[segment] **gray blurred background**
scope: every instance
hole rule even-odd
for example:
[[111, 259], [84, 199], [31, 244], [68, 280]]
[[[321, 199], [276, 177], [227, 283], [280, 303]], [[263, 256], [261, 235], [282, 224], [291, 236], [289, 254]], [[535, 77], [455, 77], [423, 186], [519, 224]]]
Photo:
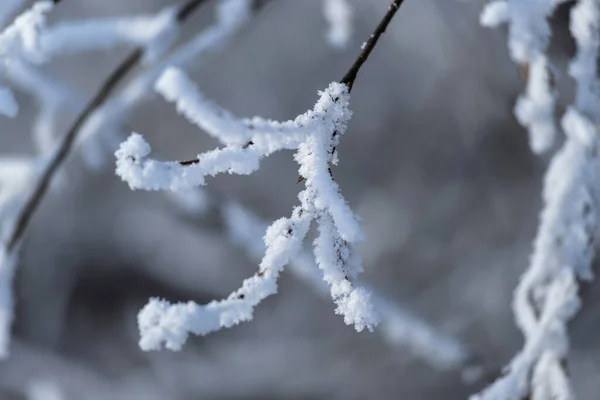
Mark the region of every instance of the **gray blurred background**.
[[[282, 275], [279, 293], [259, 305], [253, 321], [206, 337], [190, 339], [181, 352], [143, 352], [139, 349], [136, 314], [150, 296], [205, 302], [226, 296], [256, 270], [256, 262], [229, 240], [220, 222], [209, 213], [202, 216], [187, 212], [160, 193], [133, 192], [114, 175], [114, 143], [105, 143], [105, 164], [99, 169], [88, 169], [76, 152], [70, 159], [63, 184], [50, 193], [33, 222], [23, 249], [16, 282], [17, 310], [11, 359], [0, 364], [0, 399], [24, 399], [31, 381], [54, 381], [68, 400], [87, 399], [463, 399], [484, 386], [523, 344], [510, 310], [513, 289], [526, 266], [540, 208], [541, 179], [549, 157], [535, 157], [529, 150], [526, 132], [513, 120], [512, 107], [523, 85], [506, 49], [506, 31], [478, 27], [478, 14], [484, 2], [476, 0], [407, 0], [358, 77], [352, 93], [353, 118], [339, 148], [340, 162], [333, 172], [351, 206], [362, 216], [367, 236], [361, 248], [365, 264], [364, 280], [390, 299], [423, 318], [435, 328], [462, 341], [471, 354], [466, 363], [440, 371], [412, 354], [408, 347], [391, 346], [376, 333], [357, 333], [335, 314], [333, 303], [287, 272]], [[276, 0], [267, 5], [223, 50], [203, 56], [190, 74], [205, 93], [238, 115], [290, 119], [313, 106], [319, 89], [342, 76], [388, 5], [389, 0], [354, 0], [354, 31], [349, 48], [340, 51], [327, 46], [321, 0]], [[288, 215], [297, 201], [297, 167], [289, 151], [265, 159], [259, 172], [247, 177], [223, 175], [207, 181], [210, 190], [239, 201], [268, 221]], [[146, 135], [159, 159], [188, 159], [217, 144], [177, 114], [173, 107], [153, 94], [127, 120], [127, 127]], [[580, 399], [595, 399], [600, 389], [599, 292], [595, 285], [583, 287], [584, 307], [571, 325], [572, 349], [568, 367]], [[46, 67], [88, 98], [129, 50], [122, 49], [63, 57]], [[51, 16], [51, 21], [156, 12], [171, 1], [65, 0]], [[38, 109], [32, 98], [20, 94], [21, 114], [14, 120], [2, 118], [1, 154], [32, 154], [31, 121]], [[568, 33], [568, 3], [554, 19], [553, 61], [562, 72], [573, 50]], [[184, 39], [213, 21], [212, 5], [200, 9], [184, 27]], [[563, 94], [561, 108], [571, 100], [571, 84], [565, 72], [556, 77]], [[466, 366], [482, 365], [484, 375], [473, 381], [463, 379]], [[67, 111], [57, 125], [56, 135], [62, 135], [75, 117]]]

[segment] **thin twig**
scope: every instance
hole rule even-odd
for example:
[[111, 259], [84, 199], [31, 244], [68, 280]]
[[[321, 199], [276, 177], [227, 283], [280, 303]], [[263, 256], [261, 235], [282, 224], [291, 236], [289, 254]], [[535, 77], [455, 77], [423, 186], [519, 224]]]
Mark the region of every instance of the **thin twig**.
[[397, 11], [404, 2], [404, 0], [394, 0], [386, 13], [374, 31], [363, 45], [361, 52], [353, 64], [340, 81], [347, 86], [349, 91], [352, 89], [354, 82], [361, 67], [367, 60], [370, 54], [375, 47], [379, 39], [384, 32]]
[[[69, 154], [82, 127], [87, 121], [93, 112], [105, 102], [123, 79], [141, 60], [144, 50], [142, 46], [132, 51], [109, 76], [103, 83], [98, 91], [72, 125], [59, 144], [57, 150], [46, 166], [34, 190], [29, 197], [17, 217], [11, 233], [6, 240], [5, 244], [7, 252], [11, 252], [20, 241], [31, 219], [48, 189], [50, 182]], [[181, 5], [177, 14], [176, 21], [181, 24], [201, 5], [207, 0], [189, 0]]]

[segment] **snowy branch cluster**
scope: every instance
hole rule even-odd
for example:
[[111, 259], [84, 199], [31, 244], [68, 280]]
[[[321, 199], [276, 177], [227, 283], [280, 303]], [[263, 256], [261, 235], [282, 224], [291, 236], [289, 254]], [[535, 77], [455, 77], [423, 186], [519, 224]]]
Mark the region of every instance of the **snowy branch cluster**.
[[[334, 82], [322, 92], [314, 108], [290, 121], [279, 122], [258, 117], [241, 119], [206, 98], [184, 73], [176, 68], [168, 68], [156, 81], [155, 88], [167, 101], [175, 103], [177, 109], [192, 123], [218, 140], [224, 147], [200, 154], [194, 160], [162, 162], [147, 158], [152, 149], [140, 134], [134, 133], [116, 152], [116, 173], [134, 189], [183, 191], [204, 185], [206, 177], [224, 173], [247, 175], [259, 169], [261, 159], [281, 150], [296, 150], [295, 159], [299, 165], [300, 181], [305, 181], [305, 189], [299, 193], [300, 206], [294, 209], [291, 217], [277, 220], [268, 228], [264, 237], [266, 249], [257, 273], [244, 281], [241, 287], [226, 299], [201, 306], [193, 302], [173, 305], [164, 300], [152, 299], [137, 317], [141, 335], [140, 345], [145, 350], [159, 349], [163, 343], [168, 349], [179, 350], [190, 333], [202, 335], [252, 319], [254, 309], [263, 299], [277, 292], [277, 279], [284, 266], [296, 257], [313, 220], [317, 221], [319, 234], [315, 242], [315, 258], [337, 306], [336, 313], [341, 314], [346, 324], [355, 326], [357, 331], [372, 330], [380, 320], [370, 301], [370, 293], [353, 282], [362, 270], [362, 263], [354, 248], [356, 243], [362, 239], [362, 232], [357, 219], [342, 196], [339, 188], [332, 175], [331, 166], [338, 163], [336, 148], [351, 116], [349, 105], [350, 85]], [[338, 9], [348, 5], [337, 4]]]
[[[577, 45], [577, 53], [568, 70], [576, 83], [577, 90], [575, 103], [568, 107], [561, 120], [561, 125], [566, 137], [563, 147], [554, 155], [545, 177], [543, 195], [544, 205], [529, 267], [522, 277], [514, 295], [513, 307], [516, 321], [525, 338], [525, 345], [507, 367], [506, 374], [473, 399], [488, 400], [551, 399], [574, 399], [566, 367], [569, 344], [567, 332], [567, 323], [579, 309], [578, 280], [591, 280], [593, 276], [591, 266], [595, 251], [596, 235], [600, 214], [600, 193], [598, 124], [600, 115], [598, 91], [597, 62], [600, 40], [600, 2], [596, 0], [580, 0], [571, 12], [570, 29]], [[554, 135], [554, 109], [555, 95], [550, 90], [553, 85], [547, 71], [547, 58], [544, 54], [551, 34], [547, 19], [560, 0], [537, 0], [509, 1], [491, 2], [482, 14], [482, 22], [486, 25], [496, 25], [500, 22], [508, 22], [510, 31], [509, 46], [514, 60], [531, 66], [526, 94], [517, 102], [516, 116], [529, 130], [533, 152], [541, 152], [550, 149]]]
[[117, 174], [134, 189], [157, 190], [187, 190], [205, 184], [205, 177], [225, 172], [246, 175], [258, 170], [261, 159], [279, 150], [296, 150], [295, 159], [300, 166], [299, 171], [306, 188], [299, 193], [300, 206], [295, 208], [291, 217], [277, 220], [268, 229], [265, 236], [266, 251], [256, 275], [244, 281], [241, 288], [222, 301], [200, 306], [194, 303], [171, 305], [164, 301], [153, 299], [139, 314], [142, 349], [157, 349], [163, 341], [168, 348], [179, 349], [190, 332], [201, 335], [251, 319], [253, 308], [266, 297], [276, 292], [278, 276], [284, 266], [297, 256], [313, 219], [318, 223], [319, 235], [315, 243], [315, 256], [337, 306], [336, 312], [344, 317], [345, 322], [360, 331], [366, 328], [372, 330], [379, 319], [370, 301], [370, 294], [363, 288], [355, 286], [352, 282], [363, 267], [354, 247], [362, 237], [362, 231], [355, 216], [342, 196], [338, 186], [331, 176], [330, 164], [337, 164], [337, 145], [352, 114], [349, 108], [349, 92], [346, 85], [335, 82], [322, 92], [314, 108], [290, 121], [280, 122], [260, 118], [240, 119], [205, 98], [190, 80], [180, 70], [168, 69], [156, 83], [156, 88], [167, 100], [175, 103], [177, 108], [188, 120], [220, 141], [225, 147], [201, 154], [191, 162], [160, 162], [147, 158], [151, 148], [140, 134], [134, 134], [117, 150]]
[[[148, 99], [154, 88], [200, 128], [220, 139], [225, 148], [201, 156], [188, 165], [158, 163], [142, 159], [149, 149], [140, 136], [133, 136], [121, 150], [132, 154], [119, 161], [119, 171], [131, 172], [132, 183], [155, 185], [159, 182], [168, 188], [190, 188], [202, 183], [205, 176], [221, 172], [249, 173], [258, 167], [259, 159], [279, 150], [294, 148], [306, 189], [300, 194], [301, 206], [295, 208], [291, 218], [278, 220], [267, 230], [266, 249], [259, 272], [226, 300], [205, 306], [187, 305], [168, 306], [164, 301], [152, 300], [140, 314], [141, 343], [144, 348], [159, 347], [161, 340], [174, 349], [182, 344], [188, 330], [202, 334], [250, 318], [254, 306], [264, 297], [276, 291], [276, 278], [285, 264], [290, 262], [293, 271], [320, 293], [326, 289], [336, 302], [336, 311], [359, 330], [372, 329], [379, 319], [371, 304], [369, 290], [353, 283], [362, 266], [353, 246], [363, 236], [357, 219], [347, 205], [331, 175], [330, 166], [337, 163], [336, 146], [351, 115], [348, 107], [349, 91], [344, 84], [333, 83], [323, 92], [314, 109], [291, 121], [279, 123], [258, 118], [240, 120], [202, 96], [182, 71], [195, 65], [200, 54], [219, 49], [248, 22], [259, 2], [248, 0], [220, 0], [216, 9], [216, 22], [174, 49], [170, 50], [177, 38], [182, 10], [201, 1], [188, 1], [177, 7], [168, 7], [154, 15], [66, 21], [46, 28], [43, 16], [52, 8], [49, 2], [37, 3], [3, 32], [7, 45], [3, 65], [4, 78], [19, 90], [32, 96], [38, 104], [39, 112], [33, 124], [32, 135], [39, 157], [2, 158], [0, 172], [2, 187], [0, 194], [4, 242], [0, 272], [0, 343], [2, 357], [8, 356], [9, 334], [13, 311], [11, 285], [21, 237], [14, 226], [28, 224], [26, 197], [44, 195], [44, 179], [57, 174], [49, 165], [60, 165], [74, 142], [81, 143], [83, 161], [90, 166], [101, 166], [104, 155], [100, 144], [114, 141], [123, 131], [124, 121], [132, 109]], [[118, 46], [134, 46], [138, 48], [126, 62], [139, 60], [145, 67], [114, 95], [94, 99], [84, 108], [83, 96], [38, 67], [39, 62], [84, 52], [109, 50]], [[433, 365], [443, 368], [455, 367], [467, 358], [468, 352], [461, 343], [429, 326], [416, 316], [374, 292], [373, 301], [382, 312], [382, 335], [390, 345], [404, 344]], [[325, 0], [322, 8], [329, 24], [328, 41], [335, 47], [345, 46], [350, 38], [352, 10], [346, 0]], [[299, 251], [312, 219], [318, 222], [320, 235], [315, 244], [316, 260], [323, 273], [321, 277], [307, 254]], [[72, 115], [82, 114], [65, 138], [57, 138], [55, 128], [60, 112]], [[5, 19], [21, 5], [20, 0], [0, 6], [1, 18]], [[171, 192], [179, 202], [191, 196], [192, 191]], [[238, 213], [237, 231], [248, 220]], [[232, 222], [225, 208], [222, 213], [231, 228]], [[266, 248], [253, 237], [253, 247]], [[141, 162], [137, 167], [130, 162], [134, 156]], [[100, 92], [110, 93], [113, 87], [103, 87]], [[197, 211], [195, 200], [186, 206]], [[9, 100], [15, 98], [7, 87]]]

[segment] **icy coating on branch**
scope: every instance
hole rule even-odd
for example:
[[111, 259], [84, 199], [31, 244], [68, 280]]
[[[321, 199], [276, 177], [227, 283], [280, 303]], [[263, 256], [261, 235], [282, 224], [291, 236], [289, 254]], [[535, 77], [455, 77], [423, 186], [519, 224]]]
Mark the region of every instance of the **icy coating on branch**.
[[254, 307], [266, 297], [276, 292], [279, 273], [298, 253], [312, 221], [317, 221], [320, 235], [315, 242], [315, 258], [330, 288], [331, 295], [337, 307], [336, 313], [342, 315], [346, 324], [353, 325], [357, 331], [372, 330], [380, 320], [370, 300], [370, 292], [352, 282], [362, 270], [362, 263], [354, 248], [363, 235], [358, 220], [346, 202], [331, 175], [330, 164], [337, 164], [336, 147], [352, 115], [349, 106], [350, 95], [346, 85], [333, 81], [322, 93], [313, 108], [290, 121], [280, 122], [260, 118], [240, 119], [205, 98], [181, 70], [168, 69], [157, 82], [156, 88], [167, 100], [175, 103], [178, 110], [189, 120], [223, 143], [226, 147], [201, 154], [190, 162], [160, 162], [146, 158], [150, 151], [150, 145], [138, 134], [133, 134], [116, 152], [116, 173], [134, 189], [157, 190], [162, 189], [175, 190], [188, 189], [205, 184], [204, 177], [222, 172], [248, 174], [258, 169], [260, 160], [276, 151], [287, 149], [297, 150], [295, 156], [306, 189], [299, 193], [300, 206], [295, 208], [291, 218], [283, 218], [274, 222], [268, 229], [265, 238], [266, 251], [256, 275], [243, 282], [242, 287], [224, 300], [201, 306], [193, 302], [172, 305], [163, 300], [152, 299], [139, 315], [140, 345], [145, 350], [159, 349], [163, 343], [168, 348], [176, 350], [183, 345], [189, 333], [201, 335], [251, 319]]
[[213, 176], [225, 172], [243, 175], [250, 174], [258, 169], [261, 159], [277, 151], [289, 149], [298, 149], [312, 131], [323, 132], [329, 130], [329, 134], [334, 131], [335, 121], [345, 114], [350, 114], [350, 110], [343, 110], [342, 101], [331, 101], [340, 96], [343, 85], [335, 82], [323, 93], [314, 108], [290, 121], [281, 122], [255, 117], [251, 119], [239, 119], [203, 97], [197, 89], [181, 70], [168, 69], [157, 82], [157, 88], [168, 100], [175, 101], [180, 112], [226, 146], [199, 155], [191, 165], [183, 165], [178, 162], [161, 162], [146, 158], [151, 148], [141, 135], [134, 134], [116, 151], [117, 165], [116, 173], [133, 189], [158, 190], [186, 190], [205, 184], [205, 176]]
[[487, 5], [481, 15], [480, 22], [483, 26], [496, 27], [503, 23], [507, 23], [509, 30], [508, 45], [512, 59], [521, 66], [524, 76], [528, 81], [526, 92], [518, 100], [515, 107], [515, 115], [521, 124], [528, 129], [530, 138], [530, 146], [533, 152], [537, 154], [544, 153], [552, 147], [556, 134], [554, 118], [556, 95], [554, 90], [552, 72], [546, 55], [551, 33], [548, 19], [558, 5], [566, 0], [494, 0]]
[[[177, 111], [198, 127], [221, 142], [226, 145], [244, 145], [251, 141], [253, 142], [252, 148], [264, 148], [267, 153], [279, 150], [280, 147], [292, 149], [297, 147], [310, 131], [310, 119], [318, 118], [318, 116], [304, 114], [292, 121], [278, 122], [257, 117], [240, 120], [228, 111], [203, 96], [194, 83], [180, 69], [170, 68], [164, 72], [156, 83], [155, 88], [166, 100], [175, 104]], [[279, 140], [283, 144], [275, 144]]]
[[[592, 123], [574, 109], [570, 109], [563, 119], [563, 127], [568, 136], [565, 145], [552, 161], [546, 176], [543, 196], [545, 204], [529, 268], [522, 277], [514, 296], [513, 307], [517, 323], [525, 337], [525, 347], [509, 364], [507, 374], [474, 399], [489, 400], [520, 400], [530, 393], [553, 391], [556, 396], [567, 388], [561, 387], [550, 389], [559, 382], [553, 376], [561, 373], [561, 380], [569, 382], [565, 372], [560, 366], [565, 362], [568, 351], [567, 323], [580, 307], [576, 278], [587, 280], [592, 278], [591, 263], [594, 253], [594, 232], [598, 223], [598, 199], [600, 195], [597, 152], [597, 129]], [[534, 394], [533, 399], [542, 398], [568, 399], [571, 397], [538, 397]], [[551, 375], [545, 375], [543, 371], [553, 371]], [[542, 365], [553, 363], [550, 369]], [[535, 378], [531, 381], [531, 374], [535, 371]], [[545, 364], [539, 365], [543, 358]]]
[[265, 236], [266, 251], [257, 274], [245, 280], [240, 288], [221, 301], [213, 301], [205, 305], [199, 305], [194, 302], [171, 304], [166, 301], [154, 298], [138, 313], [138, 322], [141, 338], [139, 342], [141, 348], [146, 351], [160, 349], [163, 343], [166, 348], [173, 350], [180, 350], [190, 333], [197, 335], [205, 335], [223, 328], [227, 328], [252, 319], [254, 308], [265, 298], [277, 292], [277, 279], [284, 267], [298, 252], [302, 246], [302, 241], [308, 230], [311, 220], [296, 209], [292, 218], [280, 218], [270, 226]]
[[568, 108], [560, 123], [567, 137], [563, 147], [553, 157], [545, 178], [543, 193], [544, 205], [529, 267], [522, 277], [514, 295], [513, 306], [516, 321], [525, 338], [523, 350], [508, 365], [506, 374], [480, 394], [472, 397], [473, 400], [489, 400], [554, 399], [567, 400], [574, 399], [565, 364], [569, 348], [567, 324], [580, 307], [577, 280], [591, 280], [593, 276], [591, 266], [595, 251], [595, 234], [600, 218], [600, 183], [598, 129], [598, 112], [597, 71], [596, 62], [600, 41], [599, 0], [582, 0], [572, 9], [570, 28], [579, 49], [568, 71], [577, 82], [576, 103]]

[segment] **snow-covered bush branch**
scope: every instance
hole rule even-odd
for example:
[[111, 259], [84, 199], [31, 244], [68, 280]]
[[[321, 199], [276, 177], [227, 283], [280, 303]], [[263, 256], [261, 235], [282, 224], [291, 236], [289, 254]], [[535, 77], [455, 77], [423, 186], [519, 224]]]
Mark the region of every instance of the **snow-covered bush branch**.
[[140, 134], [133, 134], [115, 154], [117, 158], [116, 173], [134, 189], [157, 190], [187, 190], [204, 184], [206, 176], [225, 172], [246, 175], [258, 170], [261, 159], [279, 150], [293, 149], [305, 189], [299, 193], [300, 206], [295, 208], [291, 217], [277, 220], [269, 227], [265, 236], [266, 251], [256, 275], [244, 281], [241, 288], [224, 300], [201, 306], [193, 302], [172, 305], [159, 299], [152, 299], [140, 313], [138, 319], [141, 335], [140, 344], [143, 349], [158, 349], [164, 342], [166, 347], [177, 350], [183, 345], [189, 333], [201, 335], [251, 319], [253, 309], [262, 299], [276, 292], [276, 280], [284, 266], [297, 256], [312, 221], [317, 220], [319, 235], [315, 242], [315, 259], [331, 289], [331, 295], [337, 306], [336, 312], [344, 317], [345, 322], [360, 331], [366, 328], [372, 330], [380, 320], [370, 301], [370, 293], [352, 282], [362, 270], [362, 263], [354, 248], [357, 242], [362, 239], [362, 231], [354, 214], [349, 207], [332, 175], [330, 166], [337, 164], [338, 158], [336, 148], [352, 114], [349, 109], [350, 91], [357, 74], [402, 2], [398, 0], [393, 2], [382, 21], [366, 43], [357, 59], [341, 82], [333, 82], [322, 92], [314, 108], [290, 121], [280, 122], [260, 118], [240, 119], [206, 99], [180, 71], [172, 69], [165, 72], [156, 83], [156, 88], [167, 100], [175, 102], [179, 111], [191, 121], [219, 140], [226, 147], [201, 154], [194, 160], [182, 162], [161, 162], [146, 158], [151, 148]]
[[556, 98], [552, 68], [548, 60], [547, 54], [551, 33], [548, 19], [559, 4], [566, 0], [526, 0], [522, 1], [502, 0], [495, 0], [488, 4], [481, 15], [481, 22], [483, 26], [494, 27], [507, 22], [509, 30], [509, 38], [508, 42], [511, 58], [520, 65], [527, 83], [526, 91], [516, 103], [514, 112], [519, 122], [529, 130], [530, 146], [533, 152], [540, 153], [548, 151], [553, 144], [556, 133], [554, 118]]
[[[574, 395], [570, 386], [566, 366], [569, 343], [567, 333], [567, 323], [580, 308], [577, 280], [590, 280], [593, 276], [591, 265], [595, 250], [595, 233], [599, 224], [600, 188], [598, 170], [600, 166], [598, 158], [599, 144], [598, 140], [599, 104], [596, 62], [600, 44], [600, 3], [596, 0], [580, 0], [572, 10], [570, 28], [579, 49], [568, 70], [577, 83], [576, 102], [567, 109], [562, 119], [562, 128], [566, 135], [566, 141], [553, 158], [546, 174], [543, 193], [544, 206], [529, 266], [515, 291], [513, 306], [516, 321], [525, 338], [525, 346], [507, 367], [507, 373], [474, 399], [489, 400], [523, 399], [527, 397], [534, 399], [573, 399]], [[510, 3], [530, 6], [529, 11], [541, 6], [545, 12], [527, 14], [528, 25], [518, 32], [523, 43], [515, 41], [512, 45], [513, 53], [525, 57], [532, 49], [527, 47], [533, 43], [546, 41], [550, 31], [545, 20], [557, 2], [532, 2]], [[535, 35], [540, 30], [545, 32], [543, 38]], [[498, 3], [488, 7], [500, 7]]]
[[379, 321], [369, 301], [369, 293], [352, 285], [351, 281], [362, 268], [353, 250], [353, 244], [360, 240], [362, 234], [356, 218], [339, 192], [339, 188], [331, 176], [329, 164], [336, 161], [335, 147], [344, 131], [350, 116], [348, 87], [340, 83], [333, 83], [323, 92], [314, 108], [294, 120], [281, 123], [257, 118], [245, 121], [236, 119], [205, 100], [197, 92], [189, 93], [189, 84], [179, 71], [168, 70], [157, 83], [158, 88], [177, 101], [182, 112], [195, 121], [207, 121], [202, 127], [228, 146], [199, 156], [195, 163], [161, 162], [145, 159], [150, 150], [149, 145], [137, 134], [132, 135], [117, 152], [117, 174], [134, 189], [168, 189], [175, 190], [188, 189], [204, 184], [204, 176], [222, 172], [249, 174], [257, 169], [261, 158], [281, 149], [297, 149], [296, 160], [300, 165], [299, 173], [305, 178], [306, 189], [299, 194], [301, 205], [295, 209], [290, 219], [280, 219], [270, 226], [265, 237], [267, 248], [257, 274], [244, 282], [241, 289], [229, 296], [227, 300], [201, 307], [193, 303], [172, 306], [157, 300], [152, 301], [141, 311], [139, 319], [142, 349], [155, 349], [164, 340], [168, 348], [179, 348], [188, 332], [203, 334], [250, 319], [252, 309], [261, 299], [276, 292], [276, 279], [284, 265], [297, 255], [312, 219], [317, 219], [321, 233], [314, 247], [317, 261], [331, 287], [332, 295], [338, 306], [337, 312], [343, 315], [346, 323], [355, 325], [357, 330], [370, 329]]

